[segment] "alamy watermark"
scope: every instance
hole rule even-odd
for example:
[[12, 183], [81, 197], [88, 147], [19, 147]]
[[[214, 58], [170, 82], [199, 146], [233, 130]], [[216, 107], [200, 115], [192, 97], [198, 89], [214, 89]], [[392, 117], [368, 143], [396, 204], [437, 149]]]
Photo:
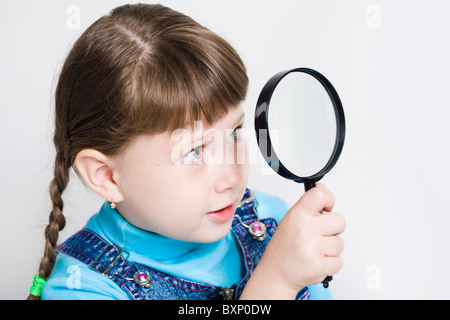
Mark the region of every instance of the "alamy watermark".
[[70, 275], [66, 281], [66, 285], [68, 289], [80, 289], [81, 287], [81, 270], [79, 266], [77, 265], [71, 265], [66, 269], [66, 273]]
[[67, 7], [66, 12], [68, 16], [66, 20], [66, 27], [70, 30], [77, 30], [81, 29], [81, 10], [79, 6], [77, 5], [71, 5]]
[[377, 265], [371, 265], [366, 268], [366, 273], [368, 276], [366, 282], [366, 287], [370, 290], [377, 290], [381, 289], [381, 268]]
[[366, 10], [367, 16], [366, 25], [369, 30], [380, 30], [382, 25], [381, 12], [381, 8], [377, 5], [369, 5]]

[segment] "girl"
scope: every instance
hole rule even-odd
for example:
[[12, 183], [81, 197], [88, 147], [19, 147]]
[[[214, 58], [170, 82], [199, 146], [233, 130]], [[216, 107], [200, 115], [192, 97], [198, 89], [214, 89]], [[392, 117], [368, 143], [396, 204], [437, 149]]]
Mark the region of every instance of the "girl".
[[[244, 116], [240, 103], [245, 99], [248, 81], [244, 65], [235, 50], [225, 41], [187, 16], [160, 5], [135, 4], [118, 7], [91, 25], [75, 43], [64, 64], [56, 89], [55, 102], [56, 112], [54, 142], [56, 149], [54, 177], [49, 187], [53, 205], [45, 235], [44, 255], [30, 291], [29, 299], [103, 299], [286, 299], [327, 298], [329, 293], [317, 283], [341, 268], [342, 241], [338, 236], [344, 229], [345, 219], [338, 213], [319, 215], [320, 210], [332, 211], [334, 197], [322, 184], [310, 190], [289, 210], [281, 199], [246, 188], [249, 166], [241, 132]], [[65, 226], [62, 194], [68, 184], [70, 167], [74, 169], [89, 187], [107, 201], [83, 229], [57, 247], [58, 234]], [[237, 155], [244, 155], [244, 161], [237, 161]]]

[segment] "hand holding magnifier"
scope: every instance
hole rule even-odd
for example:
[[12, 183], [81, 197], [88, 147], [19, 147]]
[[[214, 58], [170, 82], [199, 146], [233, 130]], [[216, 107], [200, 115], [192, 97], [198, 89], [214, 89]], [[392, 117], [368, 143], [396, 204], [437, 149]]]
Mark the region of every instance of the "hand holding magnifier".
[[[269, 80], [260, 93], [255, 112], [255, 129], [259, 148], [269, 166], [277, 173], [285, 178], [304, 184], [306, 191], [314, 187], [317, 182], [335, 165], [342, 151], [345, 135], [345, 118], [340, 98], [332, 85], [323, 75], [316, 71], [308, 68], [296, 68], [278, 73]], [[332, 280], [332, 276], [327, 276], [323, 283], [324, 287], [328, 287], [328, 282]], [[269, 106], [271, 111], [269, 115]]]

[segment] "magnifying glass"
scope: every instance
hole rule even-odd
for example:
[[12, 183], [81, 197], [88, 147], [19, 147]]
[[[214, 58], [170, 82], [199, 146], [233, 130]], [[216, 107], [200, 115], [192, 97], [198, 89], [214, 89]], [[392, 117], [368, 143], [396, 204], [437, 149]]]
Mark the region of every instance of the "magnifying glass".
[[[304, 183], [305, 191], [315, 187], [317, 181], [321, 180], [335, 165], [342, 151], [345, 135], [345, 119], [342, 104], [336, 90], [328, 80], [316, 70], [305, 68], [296, 68], [276, 73], [264, 86], [260, 94], [255, 111], [255, 129], [259, 148], [268, 165], [278, 174], [297, 183]], [[332, 276], [327, 276], [323, 282], [324, 288], [328, 287], [328, 283], [332, 280]]]

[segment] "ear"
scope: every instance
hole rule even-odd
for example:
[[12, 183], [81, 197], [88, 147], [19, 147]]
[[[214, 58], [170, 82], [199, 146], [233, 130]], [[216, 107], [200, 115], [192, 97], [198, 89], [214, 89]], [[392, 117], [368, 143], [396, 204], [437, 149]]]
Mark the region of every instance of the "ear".
[[92, 149], [84, 149], [77, 154], [74, 164], [80, 174], [89, 187], [106, 200], [109, 201], [119, 202], [123, 200], [122, 195], [114, 179], [114, 171], [111, 159], [100, 152]]

